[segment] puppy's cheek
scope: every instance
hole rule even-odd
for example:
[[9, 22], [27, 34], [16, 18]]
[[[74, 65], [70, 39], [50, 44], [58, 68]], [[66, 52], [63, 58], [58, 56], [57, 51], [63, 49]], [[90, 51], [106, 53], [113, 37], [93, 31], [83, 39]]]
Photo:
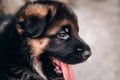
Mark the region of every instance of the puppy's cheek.
[[50, 39], [48, 38], [43, 38], [41, 39], [28, 39], [28, 44], [30, 45], [31, 51], [31, 57], [38, 57], [42, 54], [43, 54], [48, 45], [50, 41]]

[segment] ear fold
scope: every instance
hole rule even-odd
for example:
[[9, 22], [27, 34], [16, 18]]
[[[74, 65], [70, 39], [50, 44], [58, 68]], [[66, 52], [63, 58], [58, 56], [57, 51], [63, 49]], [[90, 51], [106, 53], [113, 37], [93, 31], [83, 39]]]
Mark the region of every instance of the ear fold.
[[42, 34], [45, 29], [45, 28], [49, 21], [52, 16], [50, 8], [49, 10], [48, 7], [43, 5], [37, 4], [32, 5], [34, 4], [30, 5], [28, 5], [24, 10], [20, 11], [19, 15], [18, 16], [18, 23], [21, 27], [22, 31], [23, 29], [24, 31], [25, 36], [32, 38], [36, 38], [42, 35]]
[[25, 17], [24, 22], [20, 22], [19, 25], [21, 25], [21, 26], [24, 31], [24, 35], [31, 38], [35, 38], [41, 35], [42, 35], [42, 34], [44, 30], [46, 25], [46, 21], [45, 18], [41, 19], [40, 19], [35, 16], [30, 16], [32, 17]]

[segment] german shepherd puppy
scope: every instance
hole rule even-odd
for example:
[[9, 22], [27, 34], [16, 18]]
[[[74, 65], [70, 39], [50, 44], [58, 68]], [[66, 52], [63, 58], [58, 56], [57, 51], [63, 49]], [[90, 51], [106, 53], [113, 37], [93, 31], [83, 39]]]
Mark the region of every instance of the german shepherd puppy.
[[[25, 6], [21, 8], [13, 18], [3, 23], [0, 27], [0, 80], [67, 80], [64, 75], [66, 74], [63, 70], [65, 66], [64, 65], [61, 67], [60, 63], [66, 64], [67, 65], [72, 64], [76, 64], [87, 60], [91, 53], [89, 46], [79, 37], [78, 32], [79, 30], [78, 25], [77, 18], [74, 12], [65, 4], [60, 2], [54, 1], [36, 1], [32, 2], [28, 2]], [[69, 71], [70, 69], [66, 70]], [[67, 66], [66, 69], [68, 68]]]

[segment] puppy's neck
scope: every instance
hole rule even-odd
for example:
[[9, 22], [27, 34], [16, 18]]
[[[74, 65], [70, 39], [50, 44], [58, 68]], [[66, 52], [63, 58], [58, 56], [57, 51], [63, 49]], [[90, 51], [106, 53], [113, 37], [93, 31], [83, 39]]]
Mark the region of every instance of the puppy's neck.
[[36, 71], [44, 80], [49, 80], [47, 78], [44, 74], [42, 68], [42, 62], [40, 62], [37, 58], [33, 58], [33, 66]]

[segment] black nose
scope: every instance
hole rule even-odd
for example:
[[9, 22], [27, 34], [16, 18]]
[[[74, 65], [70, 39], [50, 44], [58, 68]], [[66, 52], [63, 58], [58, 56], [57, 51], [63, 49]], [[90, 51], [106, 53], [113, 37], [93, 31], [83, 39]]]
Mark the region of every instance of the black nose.
[[86, 50], [86, 48], [79, 48], [81, 47], [77, 48], [77, 55], [81, 56], [85, 59], [87, 59], [91, 54], [91, 52], [89, 46]]
[[89, 51], [85, 51], [82, 53], [82, 57], [85, 59], [87, 59], [89, 56], [90, 58], [91, 52]]

